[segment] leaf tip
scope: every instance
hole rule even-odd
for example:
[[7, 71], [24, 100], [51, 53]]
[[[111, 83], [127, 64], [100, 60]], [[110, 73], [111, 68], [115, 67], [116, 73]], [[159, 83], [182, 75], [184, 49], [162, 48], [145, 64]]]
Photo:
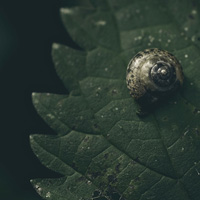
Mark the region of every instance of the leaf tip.
[[33, 140], [34, 136], [32, 135], [29, 136], [30, 141]]
[[31, 147], [32, 147], [33, 143], [35, 143], [35, 137], [34, 136], [36, 135], [31, 134], [33, 135], [29, 135], [29, 139]]
[[69, 15], [73, 14], [73, 10], [69, 8], [60, 8], [60, 13], [62, 14]]
[[61, 46], [57, 43], [53, 43], [52, 45], [52, 49], [55, 50], [59, 48]]
[[38, 98], [39, 94], [40, 93], [37, 93], [33, 92], [32, 95], [32, 101], [34, 105], [38, 104], [39, 102]]
[[37, 141], [41, 138], [42, 138], [43, 135], [39, 134], [32, 134], [30, 135], [29, 136], [30, 143], [32, 146], [33, 143], [37, 143]]

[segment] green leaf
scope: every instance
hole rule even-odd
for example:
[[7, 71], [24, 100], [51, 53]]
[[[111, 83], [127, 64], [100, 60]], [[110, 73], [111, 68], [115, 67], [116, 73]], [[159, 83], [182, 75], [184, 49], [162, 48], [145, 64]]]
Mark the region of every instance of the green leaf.
[[[56, 71], [68, 90], [70, 95], [42, 94], [33, 93], [33, 103], [39, 114], [58, 135], [53, 136], [47, 135], [31, 135], [30, 140], [32, 149], [40, 161], [48, 168], [60, 174], [60, 178], [52, 179], [48, 178], [31, 180], [37, 192], [45, 199], [60, 200], [70, 199], [75, 200], [85, 199], [112, 200], [145, 200], [149, 199], [156, 200], [164, 199], [169, 200], [200, 200], [200, 78], [199, 61], [200, 56], [199, 27], [199, 12], [200, 6], [198, 1], [162, 1], [156, 0], [150, 1], [142, 0], [91, 0], [87, 7], [61, 8], [61, 16], [64, 24], [71, 36], [84, 50], [79, 51], [59, 44], [53, 44], [52, 55]], [[155, 111], [142, 119], [136, 115], [137, 105], [130, 96], [125, 81], [126, 67], [130, 59], [139, 51], [152, 47], [156, 47], [170, 51], [178, 58], [183, 67], [185, 77], [183, 89], [165, 102], [161, 103]]]

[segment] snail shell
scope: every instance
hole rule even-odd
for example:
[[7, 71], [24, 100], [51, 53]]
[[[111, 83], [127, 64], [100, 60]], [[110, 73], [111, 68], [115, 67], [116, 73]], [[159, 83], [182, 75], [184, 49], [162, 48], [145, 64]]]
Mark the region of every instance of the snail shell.
[[170, 53], [164, 50], [157, 49], [156, 47], [152, 49], [147, 49], [143, 51], [136, 54], [131, 60], [128, 65], [126, 78], [127, 86], [130, 91], [131, 96], [132, 96], [142, 105], [148, 105], [158, 101], [160, 98], [165, 97], [169, 95], [173, 92], [177, 90], [183, 83], [183, 75], [182, 68], [180, 64], [176, 58]]

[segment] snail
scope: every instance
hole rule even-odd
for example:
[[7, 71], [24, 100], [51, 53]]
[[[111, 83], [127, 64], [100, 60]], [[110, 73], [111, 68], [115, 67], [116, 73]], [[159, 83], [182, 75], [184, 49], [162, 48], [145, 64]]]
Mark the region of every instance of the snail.
[[128, 65], [127, 69], [126, 80], [127, 86], [130, 91], [131, 96], [142, 106], [148, 106], [171, 94], [179, 88], [183, 83], [183, 76], [182, 67], [176, 57], [167, 51], [156, 48], [148, 49], [137, 53], [131, 60]]

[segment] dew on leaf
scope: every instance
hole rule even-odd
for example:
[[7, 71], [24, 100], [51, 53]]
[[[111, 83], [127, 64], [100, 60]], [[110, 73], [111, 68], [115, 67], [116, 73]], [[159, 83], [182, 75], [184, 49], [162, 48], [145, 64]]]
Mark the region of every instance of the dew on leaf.
[[197, 9], [196, 11], [195, 9], [191, 11], [191, 14], [196, 15], [197, 13]]
[[105, 26], [106, 25], [106, 21], [102, 20], [100, 20], [95, 23], [97, 26]]
[[196, 41], [195, 40], [195, 36], [192, 36], [191, 39], [192, 42]]
[[166, 41], [169, 43], [172, 41], [169, 39]]
[[92, 183], [92, 182], [88, 180], [87, 183], [89, 185], [93, 184]]
[[47, 117], [51, 118], [49, 119], [54, 119], [55, 118], [54, 115], [53, 116], [50, 112], [48, 115], [47, 113]]
[[51, 193], [49, 192], [46, 193], [46, 198], [50, 198], [51, 197]]

